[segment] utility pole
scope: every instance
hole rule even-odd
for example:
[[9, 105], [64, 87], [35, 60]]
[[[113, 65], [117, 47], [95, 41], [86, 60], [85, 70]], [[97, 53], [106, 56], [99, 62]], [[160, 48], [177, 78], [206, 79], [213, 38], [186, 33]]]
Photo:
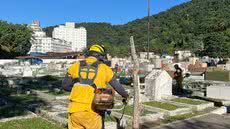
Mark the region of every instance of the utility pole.
[[134, 64], [133, 71], [133, 79], [134, 95], [134, 99], [133, 106], [134, 104], [133, 119], [132, 128], [135, 129], [139, 129], [140, 117], [140, 111], [139, 94], [139, 83], [138, 85], [139, 79], [138, 75], [139, 69], [139, 61], [137, 57], [134, 43], [134, 39], [132, 35], [130, 38], [131, 51], [133, 63]]
[[147, 59], [149, 59], [149, 51], [150, 37], [150, 0], [148, 0], [148, 34], [147, 38], [148, 36], [147, 45]]

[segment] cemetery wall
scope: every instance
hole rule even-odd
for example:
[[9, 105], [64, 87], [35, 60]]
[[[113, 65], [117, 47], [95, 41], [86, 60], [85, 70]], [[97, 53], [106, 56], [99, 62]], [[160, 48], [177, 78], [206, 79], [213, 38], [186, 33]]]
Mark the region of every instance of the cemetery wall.
[[1, 59], [0, 61], [0, 65], [3, 65], [7, 63], [15, 63], [19, 61], [15, 59]]
[[63, 62], [71, 63], [76, 61], [80, 59], [43, 59], [43, 63], [51, 63], [52, 62], [56, 63]]
[[[64, 62], [71, 63], [76, 61], [79, 59], [43, 59], [43, 63], [51, 63], [52, 62], [57, 63]], [[14, 63], [18, 62], [18, 59], [6, 59], [2, 60], [1, 58], [0, 63], [0, 65], [3, 65], [7, 63]]]

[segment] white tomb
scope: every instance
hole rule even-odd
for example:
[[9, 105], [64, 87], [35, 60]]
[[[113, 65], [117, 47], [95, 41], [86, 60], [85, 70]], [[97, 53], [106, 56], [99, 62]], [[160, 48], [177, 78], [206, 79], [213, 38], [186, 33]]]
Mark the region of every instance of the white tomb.
[[213, 98], [220, 99], [230, 100], [230, 86], [225, 86], [221, 85], [217, 86], [217, 85], [215, 86], [211, 86], [207, 87], [207, 97]]
[[154, 69], [151, 73], [146, 76], [145, 81], [145, 94], [149, 99], [153, 100], [158, 101], [164, 98], [166, 98], [172, 96], [172, 79], [168, 73], [164, 70], [158, 69]]

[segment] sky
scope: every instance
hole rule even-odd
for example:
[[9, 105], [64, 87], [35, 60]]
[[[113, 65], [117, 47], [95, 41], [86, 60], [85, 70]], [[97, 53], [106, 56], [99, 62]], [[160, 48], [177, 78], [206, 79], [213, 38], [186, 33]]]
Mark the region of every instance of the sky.
[[[83, 22], [107, 22], [115, 25], [120, 24], [124, 24], [130, 21], [147, 16], [148, 12], [147, 6], [148, 4], [148, 0], [1, 0], [0, 9], [0, 20], [4, 20], [10, 22], [10, 23], [29, 24], [34, 20], [39, 20], [42, 27], [52, 26], [55, 25], [62, 24], [66, 22], [74, 22], [78, 23]], [[153, 15], [166, 10], [176, 5], [187, 2], [192, 0], [150, 0], [150, 11], [151, 15]]]

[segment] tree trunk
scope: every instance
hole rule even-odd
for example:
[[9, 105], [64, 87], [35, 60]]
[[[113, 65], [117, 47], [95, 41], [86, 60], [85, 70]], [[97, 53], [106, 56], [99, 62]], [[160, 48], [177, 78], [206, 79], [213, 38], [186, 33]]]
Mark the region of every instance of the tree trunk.
[[138, 78], [139, 66], [139, 61], [137, 57], [134, 43], [134, 39], [133, 36], [130, 37], [131, 51], [134, 67], [133, 68], [133, 77], [134, 93], [134, 109], [132, 128], [135, 129], [139, 129], [140, 117], [139, 119], [140, 115], [140, 111], [139, 96], [139, 87], [138, 82], [139, 82]]

